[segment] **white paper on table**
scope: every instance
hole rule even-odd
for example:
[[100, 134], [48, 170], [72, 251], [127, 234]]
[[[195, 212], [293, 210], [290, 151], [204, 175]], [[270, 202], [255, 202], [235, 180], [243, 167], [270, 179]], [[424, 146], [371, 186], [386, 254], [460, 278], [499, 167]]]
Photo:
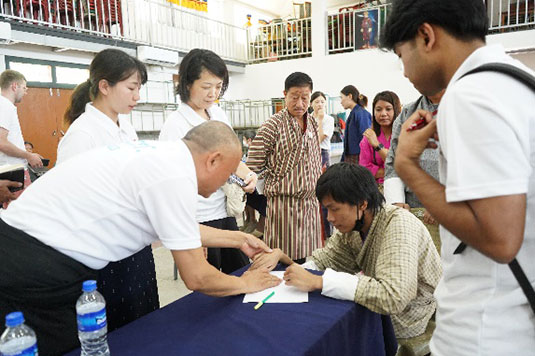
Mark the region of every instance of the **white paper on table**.
[[[295, 287], [286, 285], [284, 280], [278, 286], [266, 289], [262, 291], [253, 293], [249, 293], [244, 296], [243, 303], [258, 302], [262, 301], [266, 297], [273, 291], [276, 293], [264, 303], [299, 303], [308, 302], [308, 292], [301, 291]], [[283, 278], [284, 271], [271, 271], [270, 273], [275, 276], [281, 279]]]

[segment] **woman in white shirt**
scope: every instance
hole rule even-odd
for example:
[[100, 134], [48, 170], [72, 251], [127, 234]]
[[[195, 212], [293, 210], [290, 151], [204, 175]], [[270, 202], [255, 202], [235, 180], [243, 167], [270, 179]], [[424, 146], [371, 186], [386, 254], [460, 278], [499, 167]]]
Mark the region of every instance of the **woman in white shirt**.
[[[89, 68], [90, 78], [76, 88], [72, 95], [70, 104], [64, 115], [65, 123], [70, 126], [58, 147], [57, 163], [61, 165], [64, 161], [100, 146], [137, 141], [137, 134], [127, 118], [122, 116], [131, 112], [140, 98], [139, 89], [147, 80], [147, 73], [145, 65], [135, 58], [118, 49], [106, 49], [96, 55]], [[105, 268], [99, 271], [98, 288], [106, 299], [108, 332], [159, 308], [159, 300], [152, 249], [148, 246], [129, 258], [108, 264]], [[97, 167], [87, 167], [87, 169], [94, 169]]]
[[[220, 121], [231, 126], [225, 112], [215, 104], [224, 93], [228, 86], [229, 77], [227, 68], [223, 60], [212, 51], [203, 49], [193, 49], [183, 59], [179, 68], [179, 82], [176, 92], [180, 97], [182, 103], [178, 109], [166, 119], [161, 131], [159, 139], [164, 141], [181, 139], [192, 128], [208, 120]], [[222, 189], [219, 189], [208, 198], [199, 196], [196, 218], [198, 222], [205, 225], [225, 230], [239, 230], [235, 218], [228, 216], [226, 209], [226, 197]], [[225, 248], [208, 248], [208, 262], [225, 273], [229, 273], [248, 264], [248, 259], [240, 250]], [[256, 174], [247, 168], [242, 161], [237, 170], [236, 174], [244, 180], [246, 185], [243, 189], [247, 192], [254, 192], [257, 180]]]
[[[331, 139], [334, 132], [334, 118], [331, 116], [326, 114], [326, 103], [327, 103], [325, 94], [319, 91], [315, 91], [311, 97], [311, 106], [313, 110], [312, 115], [318, 122], [318, 135], [320, 144], [322, 164], [322, 172], [330, 166], [330, 149]], [[331, 225], [327, 219], [327, 210], [322, 206], [322, 214], [325, 239], [331, 235]]]

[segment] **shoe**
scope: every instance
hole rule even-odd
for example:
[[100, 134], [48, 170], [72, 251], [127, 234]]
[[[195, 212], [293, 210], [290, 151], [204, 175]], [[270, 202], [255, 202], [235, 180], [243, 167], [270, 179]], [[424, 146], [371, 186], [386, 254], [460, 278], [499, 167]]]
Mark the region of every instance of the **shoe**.
[[252, 235], [260, 239], [263, 238], [263, 232], [256, 229], [250, 233], [252, 234]]
[[255, 231], [257, 224], [257, 222], [250, 221], [246, 228], [242, 231], [244, 232], [247, 233], [253, 233]]

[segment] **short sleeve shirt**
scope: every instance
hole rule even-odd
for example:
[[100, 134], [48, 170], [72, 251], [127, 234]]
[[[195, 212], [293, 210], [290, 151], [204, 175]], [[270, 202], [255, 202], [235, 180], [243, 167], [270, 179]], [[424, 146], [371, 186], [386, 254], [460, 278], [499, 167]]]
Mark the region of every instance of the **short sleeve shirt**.
[[101, 269], [109, 262], [124, 259], [159, 239], [167, 249], [176, 250], [194, 249], [201, 246], [199, 228], [195, 218], [198, 190], [194, 163], [190, 151], [182, 141], [169, 142], [138, 141], [129, 143], [107, 145], [84, 153], [55, 167], [29, 187], [17, 200], [12, 202], [7, 210], [2, 211], [1, 218], [8, 224], [25, 232], [53, 248], [94, 269]]
[[[24, 141], [21, 130], [20, 124], [17, 113], [17, 108], [13, 103], [0, 94], [0, 127], [8, 131], [7, 140], [21, 150], [25, 151]], [[25, 159], [16, 157], [9, 156], [2, 152], [0, 152], [0, 165], [13, 164], [26, 164], [27, 162]]]

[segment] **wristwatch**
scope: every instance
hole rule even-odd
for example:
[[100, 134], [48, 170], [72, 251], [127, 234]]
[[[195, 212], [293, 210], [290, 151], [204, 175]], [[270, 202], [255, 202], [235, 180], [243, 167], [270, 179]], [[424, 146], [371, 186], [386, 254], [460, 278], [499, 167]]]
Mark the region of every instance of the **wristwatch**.
[[384, 148], [384, 145], [381, 143], [380, 142], [378, 146], [373, 149], [377, 152], [378, 152]]

